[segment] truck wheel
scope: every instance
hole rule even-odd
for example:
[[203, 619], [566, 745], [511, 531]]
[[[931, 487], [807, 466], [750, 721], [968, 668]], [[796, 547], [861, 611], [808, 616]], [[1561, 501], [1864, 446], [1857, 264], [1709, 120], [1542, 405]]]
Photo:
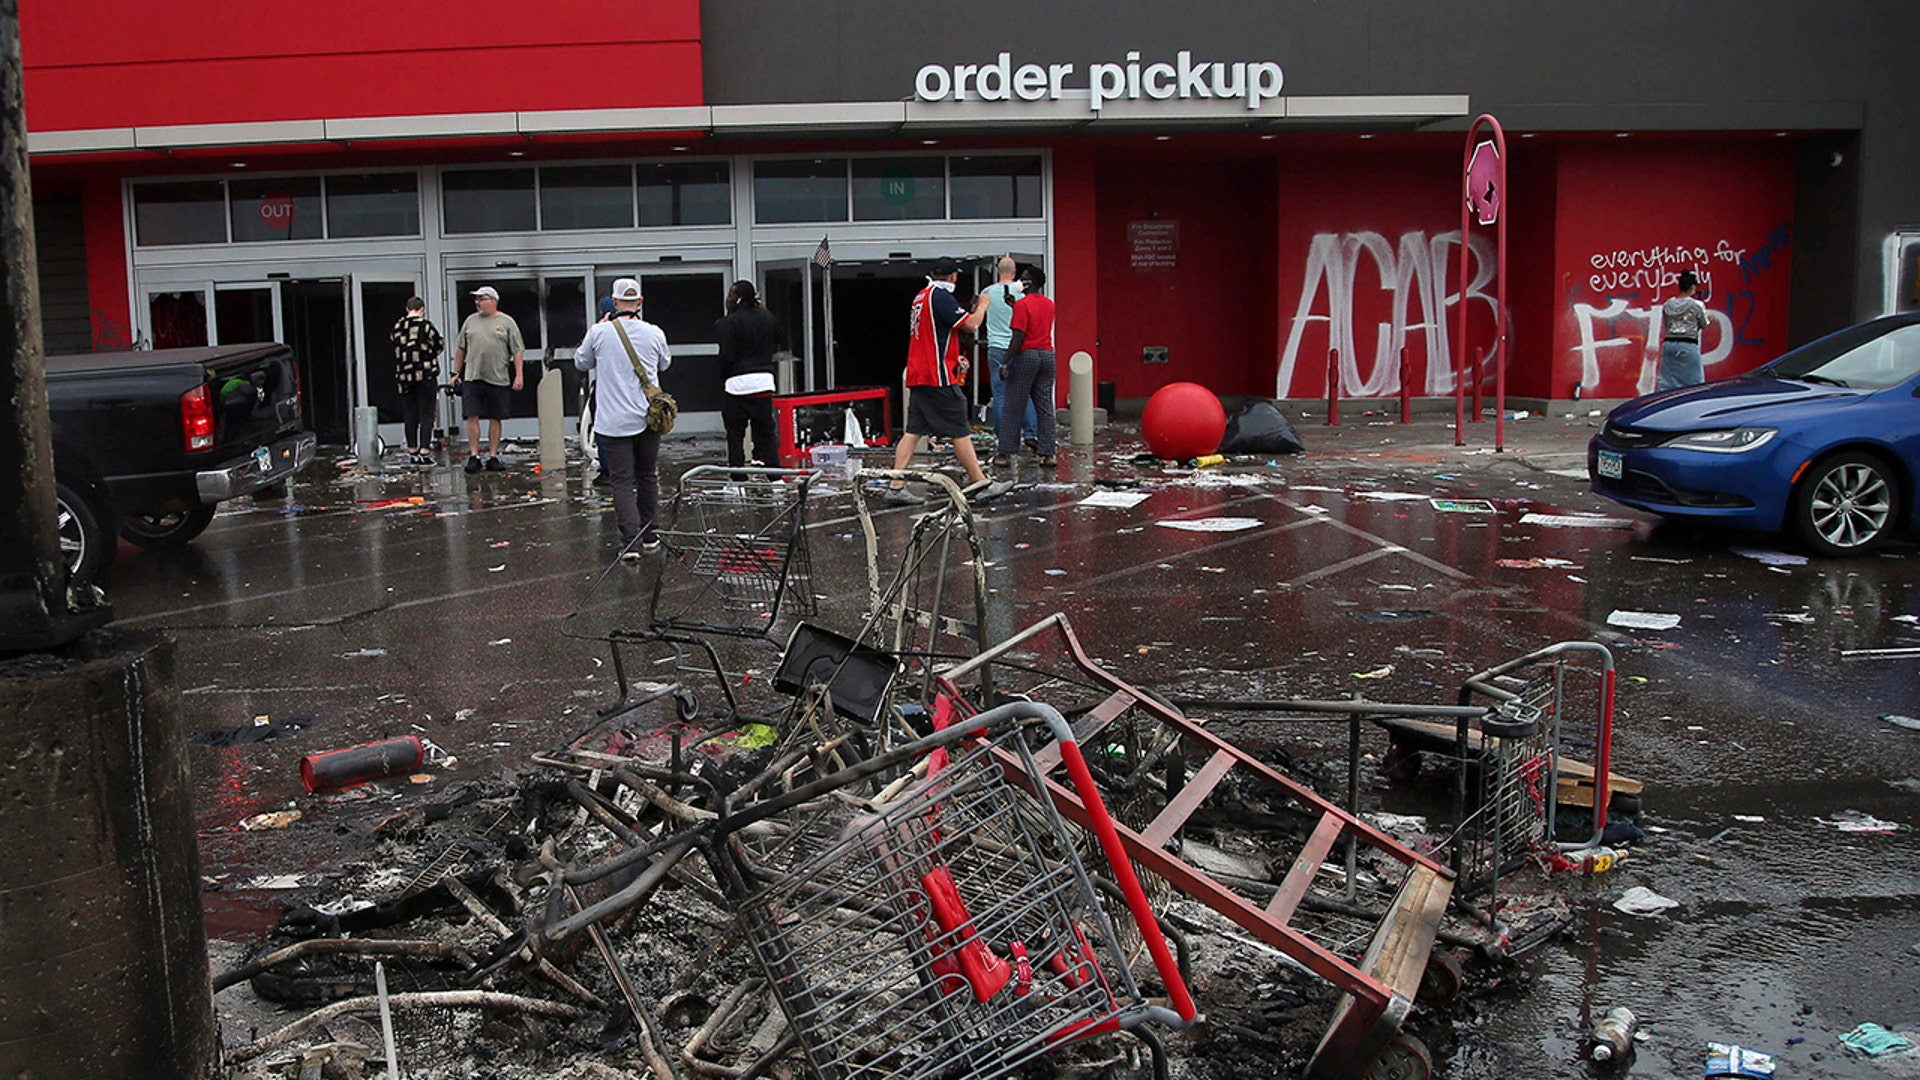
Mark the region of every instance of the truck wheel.
[[71, 580], [77, 583], [93, 583], [112, 561], [117, 540], [105, 521], [105, 516], [77, 490], [62, 482], [56, 482], [56, 508], [57, 528], [61, 554]]
[[170, 548], [183, 546], [201, 534], [214, 518], [215, 506], [201, 505], [191, 509], [161, 513], [135, 512], [126, 516], [121, 522], [121, 535], [135, 544], [148, 548]]

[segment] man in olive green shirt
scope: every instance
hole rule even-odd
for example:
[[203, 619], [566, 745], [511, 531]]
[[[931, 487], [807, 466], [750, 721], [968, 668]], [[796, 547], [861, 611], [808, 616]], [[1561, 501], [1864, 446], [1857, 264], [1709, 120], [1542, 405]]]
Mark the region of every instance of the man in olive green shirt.
[[[498, 311], [498, 291], [489, 285], [474, 290], [477, 311], [464, 321], [457, 336], [452, 378], [460, 386], [470, 455], [465, 467], [465, 472], [504, 471], [505, 467], [498, 455], [502, 434], [502, 421], [511, 413], [511, 395], [524, 386], [524, 342], [514, 318]], [[482, 418], [488, 419], [490, 455], [483, 460], [480, 450], [479, 425]]]

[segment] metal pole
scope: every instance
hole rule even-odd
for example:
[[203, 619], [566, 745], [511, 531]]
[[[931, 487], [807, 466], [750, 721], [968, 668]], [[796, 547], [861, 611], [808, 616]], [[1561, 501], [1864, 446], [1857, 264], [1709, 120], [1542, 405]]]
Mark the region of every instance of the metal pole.
[[58, 538], [54, 468], [39, 311], [31, 190], [24, 111], [17, 0], [0, 0], [0, 507], [0, 598], [0, 650], [48, 649], [62, 644], [111, 619], [111, 611], [97, 593], [71, 597]]
[[1467, 296], [1469, 277], [1470, 202], [1467, 188], [1473, 138], [1479, 124], [1477, 118], [1468, 133], [1462, 160], [1458, 270], [1459, 284], [1456, 321], [1457, 330], [1454, 360], [1455, 380], [1455, 446], [1464, 446], [1466, 360], [1470, 347], [1467, 332]]
[[1412, 420], [1411, 393], [1406, 346], [1403, 342], [1399, 350], [1400, 416], [1400, 424], [1410, 424]]
[[835, 336], [833, 310], [832, 275], [832, 268], [830, 264], [823, 268], [822, 286], [823, 292], [823, 312], [825, 335], [825, 363], [827, 391], [838, 387], [835, 351]]
[[1496, 341], [1494, 353], [1496, 392], [1495, 450], [1504, 451], [1505, 393], [1508, 343], [1507, 258], [1508, 214], [1506, 204], [1508, 198], [1506, 149], [1503, 130], [1497, 118], [1487, 115], [1487, 120], [1493, 132], [1500, 168], [1498, 186], [1500, 207], [1497, 219], [1497, 258], [1496, 267], [1497, 281]]

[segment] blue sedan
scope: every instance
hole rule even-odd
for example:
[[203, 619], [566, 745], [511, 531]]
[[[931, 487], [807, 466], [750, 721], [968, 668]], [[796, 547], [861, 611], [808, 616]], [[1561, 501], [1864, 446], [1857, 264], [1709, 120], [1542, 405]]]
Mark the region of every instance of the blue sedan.
[[1742, 377], [1667, 391], [1627, 402], [1614, 410], [1587, 450], [1592, 491], [1618, 502], [1672, 519], [1796, 535], [1812, 552], [1829, 556], [1859, 555], [1877, 547], [1892, 533], [1912, 526], [1920, 464], [1920, 312], [1875, 319], [1815, 340]]

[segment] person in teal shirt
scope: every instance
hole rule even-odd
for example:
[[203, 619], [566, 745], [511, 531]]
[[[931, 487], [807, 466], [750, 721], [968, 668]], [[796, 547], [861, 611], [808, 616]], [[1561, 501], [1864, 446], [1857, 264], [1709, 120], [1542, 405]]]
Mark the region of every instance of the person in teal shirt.
[[[1005, 385], [1002, 370], [1011, 341], [1011, 322], [1014, 304], [1021, 295], [1021, 286], [1015, 279], [1017, 266], [1011, 257], [1002, 257], [997, 264], [997, 282], [982, 291], [990, 300], [984, 325], [987, 341], [987, 359], [992, 399], [990, 413], [994, 431], [1000, 431], [1000, 411], [1004, 397]], [[1028, 400], [1021, 428], [1021, 436], [1030, 443], [1037, 439], [1037, 412]], [[1018, 450], [1018, 445], [1001, 444], [997, 450], [997, 456], [1004, 457]]]

